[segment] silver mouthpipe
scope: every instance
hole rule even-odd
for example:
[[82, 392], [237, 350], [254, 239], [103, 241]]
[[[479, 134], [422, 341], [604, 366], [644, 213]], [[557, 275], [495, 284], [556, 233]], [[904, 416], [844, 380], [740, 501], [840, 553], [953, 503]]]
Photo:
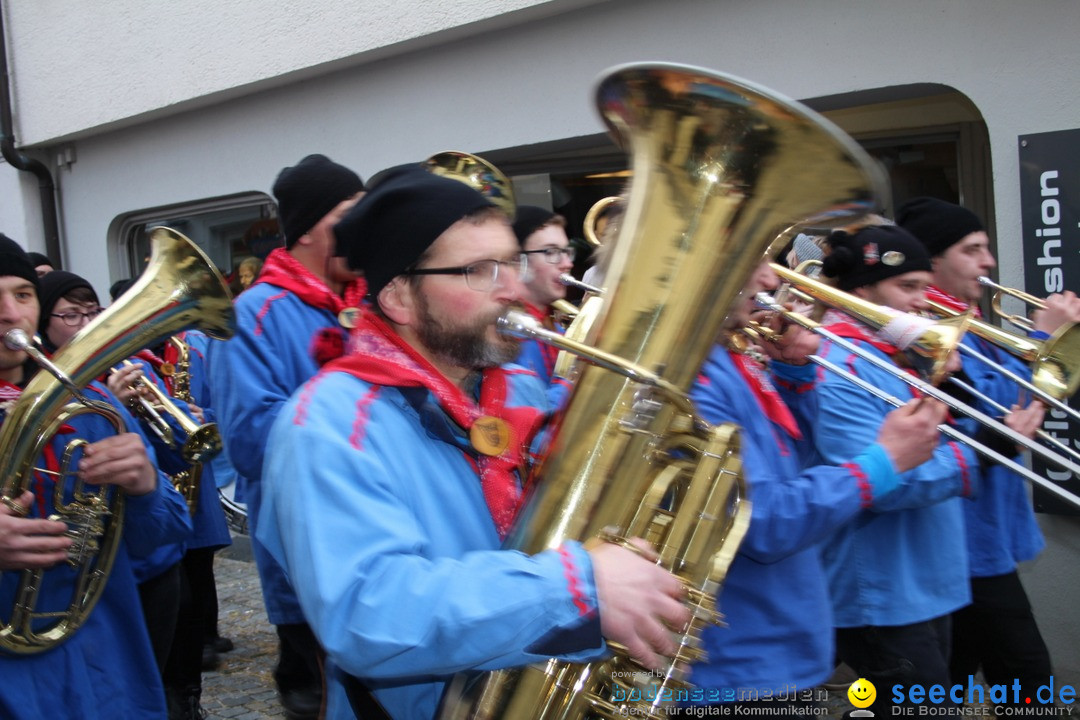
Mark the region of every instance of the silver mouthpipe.
[[564, 273], [559, 276], [559, 281], [563, 284], [570, 287], [575, 287], [584, 291], [593, 293], [597, 295], [604, 295], [604, 289], [584, 282], [567, 273]]

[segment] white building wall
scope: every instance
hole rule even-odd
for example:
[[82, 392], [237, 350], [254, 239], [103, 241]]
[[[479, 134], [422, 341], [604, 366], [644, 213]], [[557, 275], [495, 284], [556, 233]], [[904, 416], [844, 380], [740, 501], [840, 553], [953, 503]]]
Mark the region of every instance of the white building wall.
[[[1002, 280], [1022, 286], [1017, 136], [1078, 127], [1075, 69], [1080, 66], [1080, 4], [1072, 0], [893, 0], [610, 0], [606, 2], [505, 0], [445, 2], [283, 2], [189, 0], [179, 3], [8, 0], [4, 2], [16, 92], [18, 141], [44, 147], [42, 158], [51, 162], [57, 137], [75, 152], [75, 162], [58, 173], [66, 267], [78, 269], [102, 291], [123, 272], [105, 241], [117, 216], [133, 210], [254, 190], [268, 192], [277, 171], [311, 152], [322, 152], [368, 176], [384, 167], [450, 149], [478, 152], [601, 132], [590, 95], [594, 80], [604, 69], [623, 62], [658, 60], [695, 64], [739, 75], [799, 99], [916, 83], [946, 84], [969, 97], [988, 124]], [[1062, 679], [1080, 685], [1080, 634], [1072, 601], [1078, 594], [1077, 521], [1057, 517], [1048, 523], [1051, 547], [1026, 574]], [[0, 164], [0, 229], [25, 239], [35, 233], [36, 182], [14, 178], [12, 169]]]

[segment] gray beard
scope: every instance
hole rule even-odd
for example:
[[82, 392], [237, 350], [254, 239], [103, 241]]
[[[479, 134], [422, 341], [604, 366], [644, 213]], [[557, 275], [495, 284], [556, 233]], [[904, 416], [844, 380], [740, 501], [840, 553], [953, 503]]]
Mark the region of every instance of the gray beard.
[[416, 330], [418, 338], [430, 352], [441, 360], [455, 366], [470, 369], [480, 369], [499, 366], [515, 360], [520, 352], [520, 342], [507, 338], [491, 343], [486, 337], [487, 330], [494, 322], [495, 318], [486, 318], [467, 326], [445, 327], [436, 322], [430, 313], [425, 300], [421, 294], [418, 305], [420, 322]]

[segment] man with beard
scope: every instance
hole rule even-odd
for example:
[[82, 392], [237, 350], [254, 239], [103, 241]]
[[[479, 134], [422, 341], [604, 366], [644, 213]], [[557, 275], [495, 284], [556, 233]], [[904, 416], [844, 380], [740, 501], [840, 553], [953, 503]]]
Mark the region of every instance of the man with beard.
[[525, 262], [506, 218], [488, 200], [464, 184], [414, 168], [400, 168], [377, 185], [334, 229], [351, 267], [364, 269], [371, 306], [352, 334], [350, 350], [296, 392], [276, 422], [269, 441], [259, 539], [287, 569], [307, 617], [327, 654], [328, 718], [374, 717], [372, 696], [394, 718], [431, 718], [450, 675], [463, 670], [491, 670], [541, 662], [552, 656], [578, 663], [603, 656], [606, 638], [620, 643], [650, 668], [675, 649], [667, 627], [680, 628], [689, 618], [678, 579], [636, 554], [617, 545], [567, 543], [532, 556], [499, 549], [519, 507], [522, 479], [544, 419], [545, 387], [529, 372], [501, 367], [518, 353], [518, 344], [497, 334], [495, 319], [521, 298]]
[[335, 253], [332, 227], [355, 202], [365, 188], [359, 175], [322, 155], [310, 155], [279, 173], [273, 187], [287, 247], [272, 250], [256, 282], [236, 300], [237, 330], [231, 341], [211, 344], [209, 359], [210, 388], [226, 453], [237, 472], [237, 495], [247, 504], [253, 539], [252, 545], [268, 617], [279, 637], [279, 659], [273, 675], [290, 720], [316, 719], [322, 703], [322, 675], [317, 644], [285, 575], [257, 540], [263, 466], [269, 429], [292, 392], [317, 372], [325, 357], [339, 355], [344, 339], [340, 318], [346, 306], [359, 304], [363, 284]]
[[[1045, 545], [1033, 512], [1026, 483], [1007, 467], [989, 467], [984, 491], [971, 503], [964, 503], [964, 518], [968, 551], [972, 603], [953, 614], [953, 654], [949, 665], [953, 682], [965, 682], [981, 668], [988, 684], [1011, 684], [1018, 680], [1022, 689], [1018, 697], [1040, 702], [1036, 690], [1052, 680], [1051, 660], [1017, 570], [1018, 563], [1034, 559]], [[897, 211], [898, 223], [918, 238], [931, 254], [933, 282], [927, 295], [938, 303], [959, 312], [973, 307], [977, 313], [984, 289], [978, 277], [988, 276], [997, 263], [990, 251], [990, 240], [980, 219], [968, 209], [936, 198], [922, 197], [909, 201]], [[989, 364], [967, 359], [963, 366], [974, 389], [1005, 407], [1014, 407], [1021, 396], [1017, 384]], [[1080, 321], [1080, 299], [1071, 291], [1047, 297], [1046, 308], [1034, 313], [1035, 338], [1046, 340], [1061, 324]], [[969, 332], [962, 343], [1017, 375], [1030, 378], [1030, 369], [1018, 358]], [[988, 404], [980, 402], [979, 409], [992, 417], [1002, 414]]]

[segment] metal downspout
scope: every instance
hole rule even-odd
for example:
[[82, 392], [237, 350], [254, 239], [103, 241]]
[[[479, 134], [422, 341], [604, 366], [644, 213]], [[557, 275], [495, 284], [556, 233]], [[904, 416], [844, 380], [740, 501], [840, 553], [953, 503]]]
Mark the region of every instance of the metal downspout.
[[58, 263], [62, 261], [60, 249], [59, 228], [54, 182], [50, 172], [46, 165], [17, 150], [15, 144], [9, 75], [6, 52], [6, 38], [3, 21], [4, 15], [2, 4], [0, 2], [0, 152], [10, 165], [16, 169], [33, 173], [38, 179], [46, 255], [54, 262]]

